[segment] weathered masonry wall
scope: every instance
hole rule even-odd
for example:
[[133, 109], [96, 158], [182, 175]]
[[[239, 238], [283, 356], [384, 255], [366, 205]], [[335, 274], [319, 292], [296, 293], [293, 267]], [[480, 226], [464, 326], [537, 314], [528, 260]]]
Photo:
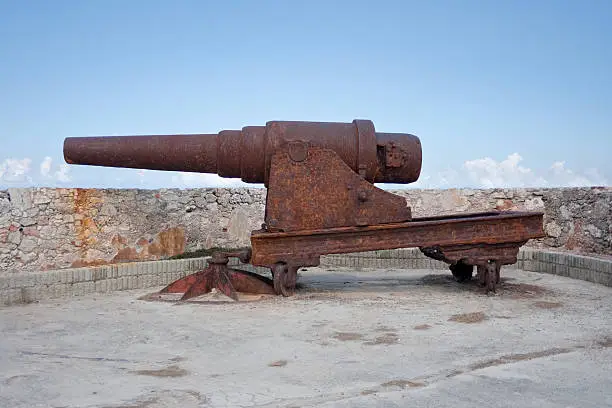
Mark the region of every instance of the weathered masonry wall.
[[[187, 251], [216, 246], [235, 247], [248, 245], [250, 231], [259, 228], [263, 221], [266, 191], [262, 189], [205, 189], [115, 190], [35, 188], [0, 190], [0, 273], [57, 269], [131, 261], [163, 259]], [[612, 223], [612, 187], [598, 188], [453, 190], [397, 190], [393, 192], [405, 197], [412, 208], [414, 216], [437, 215], [498, 209], [541, 210], [545, 211], [545, 229], [547, 237], [527, 244], [532, 247], [567, 250], [578, 253], [612, 255], [611, 227]]]

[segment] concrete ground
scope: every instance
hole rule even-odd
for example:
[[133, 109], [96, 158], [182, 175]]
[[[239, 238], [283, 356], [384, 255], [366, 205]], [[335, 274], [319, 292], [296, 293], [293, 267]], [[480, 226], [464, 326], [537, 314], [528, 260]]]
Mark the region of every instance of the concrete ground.
[[603, 407], [612, 406], [612, 288], [566, 278], [514, 270], [503, 270], [505, 281], [497, 296], [484, 296], [474, 284], [457, 284], [446, 271], [412, 270], [353, 270], [341, 268], [312, 268], [302, 273], [302, 288], [294, 298], [249, 298], [240, 303], [220, 302], [217, 294], [182, 304], [138, 299], [151, 291], [132, 291], [0, 309], [0, 407], [96, 407], [100, 408], [221, 407]]

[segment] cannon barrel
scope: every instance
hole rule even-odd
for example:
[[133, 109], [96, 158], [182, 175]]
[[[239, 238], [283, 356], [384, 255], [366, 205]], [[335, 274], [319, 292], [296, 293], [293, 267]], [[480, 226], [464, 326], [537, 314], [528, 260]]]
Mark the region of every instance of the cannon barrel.
[[370, 120], [355, 120], [349, 123], [326, 122], [271, 121], [264, 126], [248, 126], [238, 130], [224, 130], [216, 134], [148, 135], [134, 136], [70, 137], [64, 140], [64, 159], [69, 164], [208, 173], [215, 173], [222, 177], [240, 178], [247, 183], [267, 183], [271, 158], [277, 150], [293, 142], [300, 142], [333, 150], [350, 167], [370, 182], [381, 183], [410, 183], [417, 180], [421, 172], [422, 152], [419, 138], [410, 134], [376, 132]]

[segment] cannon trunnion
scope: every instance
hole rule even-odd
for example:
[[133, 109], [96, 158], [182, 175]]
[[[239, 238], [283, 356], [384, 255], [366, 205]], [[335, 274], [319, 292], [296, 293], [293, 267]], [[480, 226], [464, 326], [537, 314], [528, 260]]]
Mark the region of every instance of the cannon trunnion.
[[[544, 237], [542, 212], [507, 211], [459, 214], [453, 216], [414, 218], [404, 198], [376, 187], [374, 183], [413, 183], [420, 176], [422, 156], [420, 138], [410, 134], [376, 132], [370, 120], [355, 120], [350, 123], [273, 121], [263, 126], [252, 126], [237, 130], [222, 131], [217, 134], [150, 136], [124, 136], [67, 138], [64, 143], [64, 159], [71, 164], [215, 173], [223, 177], [240, 177], [244, 182], [263, 183], [268, 188], [263, 228], [251, 232], [251, 248], [237, 253], [220, 252], [213, 255], [206, 269], [173, 282], [159, 293], [183, 293], [182, 300], [198, 296], [215, 288], [237, 300], [237, 292], [275, 294], [289, 296], [294, 293], [299, 267], [318, 266], [320, 255], [412, 247], [419, 247], [426, 256], [448, 263], [452, 273], [460, 281], [471, 280], [475, 265], [479, 282], [488, 291], [495, 291], [499, 281], [501, 266], [515, 263], [519, 248], [529, 240]], [[229, 257], [238, 257], [241, 262], [271, 268], [273, 279], [227, 267]]]

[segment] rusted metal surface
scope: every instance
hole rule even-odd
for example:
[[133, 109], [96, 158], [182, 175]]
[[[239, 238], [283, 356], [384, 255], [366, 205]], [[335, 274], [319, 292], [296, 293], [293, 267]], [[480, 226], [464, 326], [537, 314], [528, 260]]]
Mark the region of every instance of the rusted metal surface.
[[411, 220], [411, 211], [403, 198], [378, 188], [366, 181], [329, 150], [315, 147], [311, 148], [295, 143], [293, 148], [280, 149], [273, 158], [270, 173], [270, 182], [266, 202], [265, 223], [268, 231], [294, 231], [320, 229], [349, 226], [361, 226], [402, 222]]
[[215, 134], [152, 135], [132, 136], [72, 137], [64, 140], [64, 158], [67, 163], [74, 164], [159, 170], [215, 173], [223, 177], [240, 178], [247, 183], [263, 183], [267, 186], [272, 158], [278, 149], [295, 142], [327, 148], [336, 153], [352, 170], [361, 175], [368, 181], [379, 183], [410, 183], [416, 181], [420, 175], [422, 158], [420, 139], [412, 134], [392, 133], [377, 133], [372, 122], [368, 120], [355, 120], [350, 123], [282, 121], [270, 121], [264, 126], [248, 126], [238, 130], [225, 130]]
[[478, 253], [479, 248], [484, 253], [498, 245], [509, 244], [520, 246], [527, 240], [543, 236], [541, 225], [541, 213], [521, 212], [509, 212], [505, 213], [474, 213], [470, 215], [421, 218], [414, 218], [408, 222], [358, 227], [343, 227], [328, 229], [287, 232], [273, 232], [259, 231], [253, 232], [251, 239], [252, 251], [251, 263], [258, 265], [272, 265], [278, 262], [284, 262], [288, 258], [294, 259], [303, 257], [312, 258], [313, 254], [334, 254], [400, 248], [441, 246], [472, 248]]
[[161, 290], [160, 293], [184, 293], [180, 300], [184, 301], [201, 295], [209, 292], [214, 288], [234, 300], [238, 300], [238, 296], [237, 292], [255, 294], [276, 294], [273, 281], [261, 275], [228, 267], [229, 257], [238, 257], [242, 263], [247, 263], [250, 255], [250, 251], [246, 251], [237, 253], [223, 252], [215, 253], [212, 258], [208, 261], [209, 265], [206, 269], [184, 277], [170, 284]]
[[[287, 232], [254, 231], [251, 238], [253, 254], [251, 261], [254, 265], [269, 266], [287, 262], [307, 266], [315, 266], [319, 264], [319, 255], [332, 254], [412, 247], [420, 247], [424, 253], [432, 258], [449, 262], [452, 273], [461, 281], [468, 281], [468, 271], [472, 270], [474, 265], [484, 267], [493, 262], [498, 269], [503, 265], [515, 263], [519, 248], [531, 239], [543, 237], [542, 220], [543, 213], [531, 212], [494, 212], [465, 214], [455, 216], [416, 218], [406, 222], [374, 225], [365, 227], [345, 227]], [[498, 278], [493, 281], [487, 280], [486, 287], [488, 291], [494, 291]], [[437, 248], [439, 256], [432, 252], [430, 248]]]
[[[240, 177], [244, 182], [264, 183], [267, 188], [265, 222], [260, 230], [251, 232], [251, 252], [214, 254], [207, 269], [181, 279], [162, 289], [166, 293], [184, 293], [183, 299], [194, 297], [216, 288], [233, 299], [237, 299], [237, 292], [273, 293], [289, 297], [294, 293], [300, 267], [318, 265], [320, 255], [400, 248], [419, 247], [425, 255], [449, 263], [451, 272], [460, 281], [471, 281], [475, 265], [479, 282], [489, 291], [494, 291], [500, 280], [500, 266], [515, 263], [519, 247], [531, 239], [543, 237], [543, 214], [539, 212], [502, 211], [438, 217], [412, 218], [411, 211], [404, 198], [375, 187], [373, 183], [412, 183], [420, 176], [422, 155], [419, 137], [409, 134], [376, 132], [370, 120], [355, 120], [350, 123], [272, 121], [263, 126], [248, 126], [238, 130], [225, 130], [216, 134], [79, 138], [67, 138], [64, 144], [64, 155], [68, 163], [78, 164], [215, 173], [223, 177]], [[238, 256], [240, 261], [271, 268], [273, 280], [227, 267], [229, 256]]]

